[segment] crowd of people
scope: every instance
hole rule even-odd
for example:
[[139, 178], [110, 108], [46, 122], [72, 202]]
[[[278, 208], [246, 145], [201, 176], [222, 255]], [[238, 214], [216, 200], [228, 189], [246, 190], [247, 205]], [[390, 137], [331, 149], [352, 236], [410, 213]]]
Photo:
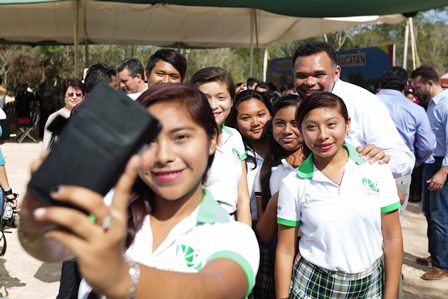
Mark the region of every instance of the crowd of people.
[[[90, 67], [83, 81], [77, 78], [67, 79], [62, 86], [66, 105], [49, 117], [45, 128], [57, 114], [69, 120], [75, 118], [96, 85], [103, 81], [125, 93], [160, 121], [162, 129], [154, 141], [139, 154], [131, 158], [116, 185], [105, 197], [78, 186], [60, 186], [51, 192], [52, 200], [77, 206], [79, 210], [62, 205], [45, 206], [28, 192], [22, 202], [19, 238], [24, 248], [36, 258], [50, 262], [64, 261], [58, 298], [401, 298], [403, 247], [401, 224], [410, 195], [420, 193], [411, 189], [412, 183], [422, 194], [423, 208], [428, 225], [428, 256], [416, 261], [431, 267], [421, 277], [429, 281], [448, 277], [448, 188], [445, 183], [448, 172], [448, 92], [442, 89], [437, 72], [431, 66], [422, 66], [410, 73], [399, 67], [393, 67], [383, 75], [377, 95], [340, 79], [341, 71], [334, 49], [325, 42], [306, 42], [298, 47], [292, 59], [294, 81], [277, 92], [274, 85], [251, 78], [235, 85], [228, 69], [212, 66], [200, 69], [186, 81], [187, 60], [178, 51], [161, 48], [149, 58], [146, 67], [136, 58], [123, 59], [115, 68], [99, 63]], [[42, 157], [32, 165], [34, 172], [58, 140], [58, 134], [45, 130]], [[428, 104], [427, 110], [415, 103], [415, 98]]]

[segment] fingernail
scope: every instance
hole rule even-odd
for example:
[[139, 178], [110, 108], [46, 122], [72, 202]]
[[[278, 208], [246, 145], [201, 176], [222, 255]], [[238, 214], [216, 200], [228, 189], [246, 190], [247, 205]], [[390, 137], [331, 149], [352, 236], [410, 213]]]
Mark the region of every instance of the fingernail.
[[63, 187], [61, 186], [56, 186], [50, 189], [50, 194], [54, 194], [59, 193], [62, 191]]
[[37, 209], [33, 211], [33, 214], [34, 218], [39, 219], [43, 217], [43, 216], [46, 212], [46, 208], [37, 208]]

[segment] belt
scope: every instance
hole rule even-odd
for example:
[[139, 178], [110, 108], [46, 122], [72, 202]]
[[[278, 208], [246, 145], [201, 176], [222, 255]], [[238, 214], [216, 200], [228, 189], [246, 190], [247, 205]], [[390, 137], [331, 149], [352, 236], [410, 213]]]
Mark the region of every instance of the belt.
[[440, 156], [434, 156], [434, 158], [433, 156], [434, 160], [438, 162], [443, 161], [444, 157]]

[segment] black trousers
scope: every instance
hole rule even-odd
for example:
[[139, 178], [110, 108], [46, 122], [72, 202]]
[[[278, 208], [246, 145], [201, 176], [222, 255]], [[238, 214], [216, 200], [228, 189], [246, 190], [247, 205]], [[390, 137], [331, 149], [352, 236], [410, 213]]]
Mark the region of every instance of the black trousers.
[[81, 280], [81, 276], [76, 262], [75, 260], [71, 260], [67, 261], [64, 261], [62, 265], [59, 292], [56, 299], [78, 299], [78, 291]]

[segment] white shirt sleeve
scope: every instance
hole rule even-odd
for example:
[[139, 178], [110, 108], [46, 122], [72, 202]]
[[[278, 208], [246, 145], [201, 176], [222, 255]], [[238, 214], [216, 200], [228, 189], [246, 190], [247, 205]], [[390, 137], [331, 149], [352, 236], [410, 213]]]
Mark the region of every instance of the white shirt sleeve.
[[396, 184], [391, 172], [390, 168], [388, 164], [380, 165], [381, 164], [376, 164], [373, 166], [377, 167], [378, 172], [378, 180], [379, 190], [381, 198], [381, 212], [386, 213], [400, 209], [400, 198], [399, 200]]
[[235, 262], [241, 266], [246, 275], [248, 282], [247, 296], [249, 294], [255, 284], [255, 280], [257, 273], [260, 259], [258, 242], [251, 227], [245, 224], [237, 222], [230, 222], [217, 226], [214, 232], [215, 238], [210, 241], [217, 250], [206, 260], [210, 261], [220, 258], [226, 258]]
[[277, 215], [277, 223], [282, 225], [289, 226], [299, 226], [301, 221], [300, 216], [301, 213], [300, 208], [297, 186], [299, 185], [300, 179], [296, 177], [296, 173], [290, 173], [282, 182], [280, 187], [278, 200]]

